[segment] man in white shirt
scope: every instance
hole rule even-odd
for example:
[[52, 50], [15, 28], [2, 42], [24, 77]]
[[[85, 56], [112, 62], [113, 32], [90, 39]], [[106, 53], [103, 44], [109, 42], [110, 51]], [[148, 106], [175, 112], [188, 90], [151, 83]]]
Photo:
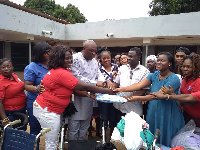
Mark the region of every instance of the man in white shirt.
[[[90, 99], [90, 93], [89, 93], [82, 91], [74, 91], [74, 104], [78, 112], [77, 112], [70, 117], [69, 116], [68, 125], [68, 129], [67, 133], [68, 137], [68, 140], [85, 140], [88, 129], [90, 125], [90, 122], [93, 111], [93, 101], [91, 97]], [[97, 47], [96, 43], [92, 40], [88, 40], [84, 42], [82, 52], [77, 53], [73, 55], [73, 63], [71, 68], [71, 72], [75, 77], [84, 82], [94, 84], [96, 85], [98, 77], [98, 64], [94, 57], [97, 51]]]
[[[147, 68], [139, 64], [141, 55], [141, 51], [140, 48], [136, 47], [132, 48], [131, 48], [128, 54], [128, 64], [120, 67], [117, 75], [115, 79], [114, 78], [115, 87], [125, 87], [141, 81], [147, 77], [150, 72], [149, 71]], [[114, 103], [114, 107], [119, 110], [120, 110], [123, 115], [132, 111], [136, 113], [141, 116], [143, 115], [143, 108], [141, 102], [137, 101], [135, 102], [118, 103]], [[127, 92], [122, 92], [123, 96], [129, 97], [133, 95], [144, 95], [147, 89], [149, 89], [150, 88], [146, 88], [139, 91]], [[119, 122], [119, 119], [118, 120]]]

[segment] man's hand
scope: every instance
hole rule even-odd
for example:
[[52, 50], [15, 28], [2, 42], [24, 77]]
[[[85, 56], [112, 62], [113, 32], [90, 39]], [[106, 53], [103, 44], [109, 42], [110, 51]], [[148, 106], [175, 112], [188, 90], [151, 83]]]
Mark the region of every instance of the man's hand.
[[138, 96], [131, 96], [126, 98], [129, 102], [133, 102], [138, 101]]
[[123, 92], [123, 88], [116, 88], [112, 91], [116, 92], [116, 94], [119, 94]]

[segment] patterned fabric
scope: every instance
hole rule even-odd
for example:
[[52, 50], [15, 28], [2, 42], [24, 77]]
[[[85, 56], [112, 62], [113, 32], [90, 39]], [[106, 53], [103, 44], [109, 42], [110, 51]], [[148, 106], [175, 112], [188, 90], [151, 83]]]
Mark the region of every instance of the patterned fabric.
[[[73, 63], [71, 68], [71, 72], [75, 77], [84, 82], [87, 83], [95, 84], [96, 85], [98, 77], [98, 64], [96, 60], [95, 59], [89, 60], [87, 60], [83, 57], [82, 52], [80, 52], [73, 55]], [[70, 119], [75, 120], [85, 120], [91, 117], [93, 112], [93, 99], [92, 99], [88, 97], [83, 97], [75, 95], [74, 98], [74, 104], [78, 112], [77, 112], [73, 115], [72, 115]]]
[[[109, 81], [107, 80], [113, 81], [113, 72], [116, 71], [118, 72], [118, 66], [115, 64], [111, 63], [111, 71], [109, 72], [108, 73], [102, 65], [100, 65], [99, 70], [101, 74], [101, 76], [99, 73], [99, 79], [97, 80], [101, 81]], [[104, 80], [102, 79], [104, 78]], [[103, 75], [103, 78], [102, 77]]]
[[83, 56], [81, 52], [74, 54], [73, 57], [73, 63], [71, 69], [71, 73], [77, 78], [82, 81], [86, 83], [90, 83], [95, 84], [97, 83], [98, 75], [98, 64], [96, 60], [94, 59], [90, 60], [86, 60]]

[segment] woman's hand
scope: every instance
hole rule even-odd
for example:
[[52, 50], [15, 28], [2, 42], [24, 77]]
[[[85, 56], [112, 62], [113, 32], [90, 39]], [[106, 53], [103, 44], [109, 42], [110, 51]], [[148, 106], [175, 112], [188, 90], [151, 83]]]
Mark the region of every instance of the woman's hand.
[[114, 80], [115, 76], [116, 78], [117, 72], [117, 71], [114, 71], [112, 75]]
[[43, 93], [45, 90], [45, 88], [44, 88], [42, 80], [41, 79], [41, 83], [37, 86], [36, 90], [40, 93]]
[[163, 92], [157, 91], [159, 92], [154, 92], [149, 94], [153, 96], [151, 97], [154, 99], [167, 99], [167, 95], [162, 93]]
[[4, 127], [11, 122], [9, 121], [5, 122], [3, 124]]
[[114, 84], [109, 80], [107, 82], [107, 88], [110, 88], [108, 89], [114, 90], [115, 88]]
[[168, 88], [165, 86], [162, 87], [159, 91], [163, 93], [164, 94], [175, 95], [174, 90], [170, 85], [168, 86], [171, 88]]

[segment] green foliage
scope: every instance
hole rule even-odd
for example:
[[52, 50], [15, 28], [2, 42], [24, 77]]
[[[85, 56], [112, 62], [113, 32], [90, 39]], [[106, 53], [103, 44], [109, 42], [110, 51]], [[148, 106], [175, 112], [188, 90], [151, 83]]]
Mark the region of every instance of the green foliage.
[[49, 15], [53, 16], [60, 19], [64, 20], [73, 24], [76, 23], [85, 23], [87, 20], [82, 13], [80, 13], [79, 9], [73, 5], [69, 3], [66, 8], [63, 7], [57, 4], [55, 4], [55, 0], [26, 0], [24, 4], [24, 6], [25, 6], [32, 9], [36, 10], [40, 12], [45, 13]]
[[164, 15], [173, 14], [185, 13], [192, 12], [200, 11], [200, 0], [153, 0], [149, 5], [151, 11], [149, 11], [150, 16]]

